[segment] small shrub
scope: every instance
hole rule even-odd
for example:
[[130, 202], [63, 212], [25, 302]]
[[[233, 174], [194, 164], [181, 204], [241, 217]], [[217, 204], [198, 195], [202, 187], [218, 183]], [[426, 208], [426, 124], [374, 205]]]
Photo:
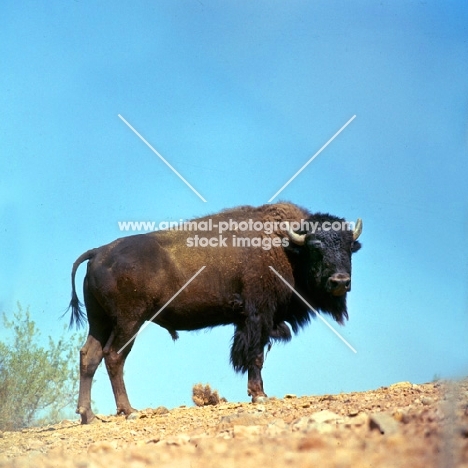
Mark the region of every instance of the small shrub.
[[200, 383], [193, 385], [192, 394], [193, 394], [192, 399], [196, 406], [201, 406], [216, 405], [222, 402], [228, 401], [224, 398], [219, 396], [218, 392], [216, 390], [212, 390], [209, 384], [204, 385]]
[[61, 336], [57, 342], [49, 337], [47, 346], [39, 343], [40, 332], [35, 322], [32, 320], [28, 308], [24, 311], [18, 302], [18, 310], [10, 320], [4, 313], [2, 334], [7, 338], [0, 341], [0, 430], [16, 430], [33, 425], [55, 422], [63, 418], [64, 412], [74, 404], [78, 391], [78, 343], [83, 340], [83, 335]]

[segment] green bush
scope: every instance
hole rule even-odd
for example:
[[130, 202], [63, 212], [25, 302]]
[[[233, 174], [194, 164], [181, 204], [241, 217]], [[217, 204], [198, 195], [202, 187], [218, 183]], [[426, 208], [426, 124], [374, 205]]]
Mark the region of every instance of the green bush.
[[58, 343], [49, 337], [48, 346], [44, 347], [39, 344], [40, 333], [35, 323], [30, 317], [29, 308], [24, 311], [18, 302], [18, 310], [10, 321], [3, 312], [4, 329], [12, 331], [5, 341], [0, 341], [0, 430], [15, 430], [29, 426], [55, 422], [63, 418], [64, 411], [76, 403], [79, 378], [78, 359], [79, 345], [85, 336], [76, 334], [65, 338], [66, 325]]

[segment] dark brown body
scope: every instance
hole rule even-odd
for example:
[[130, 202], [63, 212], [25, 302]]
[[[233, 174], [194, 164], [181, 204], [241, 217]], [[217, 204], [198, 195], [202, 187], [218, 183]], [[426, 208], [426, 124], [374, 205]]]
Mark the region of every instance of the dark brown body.
[[[173, 339], [177, 339], [177, 330], [193, 330], [233, 323], [235, 331], [231, 353], [231, 361], [236, 371], [248, 372], [248, 392], [254, 401], [265, 397], [261, 375], [264, 347], [271, 339], [288, 340], [292, 337], [287, 322], [294, 331], [308, 322], [310, 311], [271, 270], [270, 265], [292, 286], [301, 292], [313, 307], [329, 313], [340, 323], [347, 317], [345, 293], [350, 289], [351, 253], [360, 247], [350, 231], [345, 231], [334, 237], [334, 246], [329, 259], [325, 258], [326, 239], [319, 242], [324, 252], [319, 252], [317, 235], [306, 234], [303, 246], [289, 242], [288, 233], [281, 229], [269, 234], [253, 231], [232, 231], [221, 233], [226, 239], [226, 247], [188, 247], [188, 238], [196, 236], [218, 237], [218, 230], [211, 232], [195, 231], [162, 231], [122, 238], [99, 248], [90, 250], [77, 259], [72, 270], [72, 322], [80, 323], [83, 319], [74, 285], [75, 273], [80, 263], [89, 259], [84, 285], [84, 297], [89, 325], [89, 336], [81, 351], [80, 366], [80, 388], [78, 411], [84, 424], [95, 418], [91, 408], [91, 385], [96, 368], [104, 357], [114, 394], [118, 413], [128, 414], [134, 411], [128, 399], [123, 379], [123, 368], [125, 360], [132, 347], [134, 337], [144, 322], [151, 319], [169, 331]], [[196, 221], [211, 218], [215, 223], [227, 219], [270, 221], [290, 221], [312, 218], [310, 213], [292, 204], [283, 203], [256, 208], [243, 207], [202, 218]], [[258, 247], [232, 247], [233, 236], [279, 238], [284, 243], [268, 250]], [[203, 266], [203, 271], [166, 306], [165, 306]], [[327, 219], [341, 219], [323, 215]]]

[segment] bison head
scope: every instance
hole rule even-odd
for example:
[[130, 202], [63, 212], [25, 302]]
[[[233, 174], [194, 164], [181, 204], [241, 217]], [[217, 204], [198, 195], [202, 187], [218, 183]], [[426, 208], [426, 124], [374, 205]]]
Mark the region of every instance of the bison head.
[[346, 300], [346, 293], [351, 290], [351, 256], [360, 249], [361, 245], [358, 238], [362, 231], [362, 220], [358, 219], [353, 229], [341, 218], [319, 214], [308, 220], [308, 231], [296, 233], [289, 227], [288, 236], [292, 244], [292, 249], [295, 253], [295, 278], [298, 288], [303, 291], [310, 300], [313, 306], [332, 315], [340, 323], [347, 317]]

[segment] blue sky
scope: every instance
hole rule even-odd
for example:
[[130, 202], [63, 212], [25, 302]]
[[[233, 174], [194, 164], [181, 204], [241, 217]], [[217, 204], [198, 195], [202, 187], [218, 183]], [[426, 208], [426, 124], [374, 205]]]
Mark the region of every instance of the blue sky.
[[[286, 345], [275, 345], [267, 357], [263, 375], [268, 395], [316, 394], [369, 389], [404, 380], [423, 383], [438, 375], [449, 378], [468, 374], [467, 326], [468, 100], [468, 6], [466, 2], [416, 1], [254, 1], [177, 0], [149, 2], [3, 2], [0, 8], [0, 99], [2, 118], [0, 122], [0, 309], [12, 314], [17, 300], [29, 307], [44, 336], [59, 336], [66, 319], [59, 319], [69, 302], [71, 265], [82, 252], [121, 237], [117, 221], [175, 220], [192, 218], [242, 204], [263, 205], [353, 115], [357, 118], [277, 197], [317, 211], [325, 211], [351, 220], [363, 218], [362, 250], [353, 258], [353, 290], [349, 297], [349, 322], [338, 330], [359, 351], [355, 355], [317, 320]], [[198, 382], [208, 382], [230, 400], [247, 401], [245, 376], [235, 375], [228, 362], [232, 327], [185, 334], [174, 344], [165, 330], [151, 324], [138, 339], [127, 363], [125, 376], [131, 402], [135, 407], [191, 405], [191, 386]], [[115, 407], [105, 368], [98, 369], [93, 397], [99, 412], [112, 413]], [[128, 120], [207, 200], [205, 204], [130, 131], [117, 114]], [[86, 267], [80, 267], [77, 283], [79, 292]]]

